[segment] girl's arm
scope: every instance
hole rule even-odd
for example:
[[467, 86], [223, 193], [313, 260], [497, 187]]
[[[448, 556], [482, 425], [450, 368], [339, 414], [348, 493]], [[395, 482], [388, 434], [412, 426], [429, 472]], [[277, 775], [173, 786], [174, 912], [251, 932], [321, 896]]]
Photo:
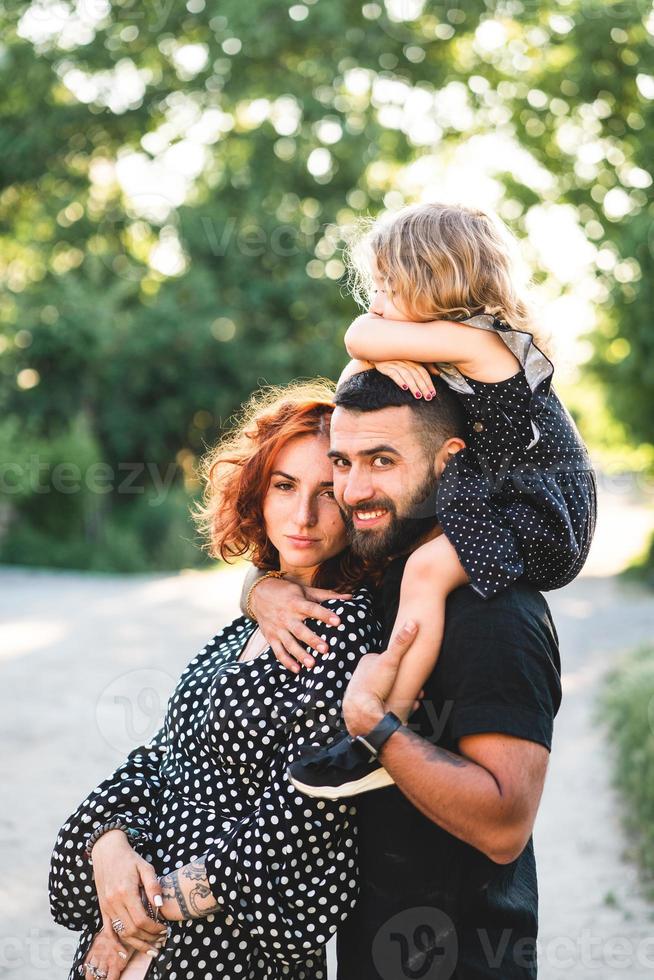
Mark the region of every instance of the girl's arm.
[[337, 383], [337, 388], [343, 383], [355, 374], [361, 373], [374, 367], [374, 365], [370, 360], [356, 359], [351, 359], [342, 371]]
[[506, 380], [519, 370], [520, 364], [498, 334], [459, 322], [444, 320], [421, 322], [390, 320], [375, 314], [366, 313], [354, 320], [345, 334], [345, 345], [350, 357], [374, 362], [404, 359], [425, 363], [438, 362], [453, 364], [469, 376], [484, 382], [495, 382]]

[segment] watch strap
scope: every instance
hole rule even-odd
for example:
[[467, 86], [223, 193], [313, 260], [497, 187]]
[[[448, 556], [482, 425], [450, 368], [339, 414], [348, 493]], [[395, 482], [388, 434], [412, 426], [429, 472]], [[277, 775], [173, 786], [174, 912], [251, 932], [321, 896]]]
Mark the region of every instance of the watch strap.
[[387, 712], [377, 725], [369, 732], [365, 735], [356, 735], [354, 739], [364, 746], [370, 753], [372, 758], [377, 758], [380, 750], [383, 745], [390, 737], [403, 723], [400, 718], [392, 712]]

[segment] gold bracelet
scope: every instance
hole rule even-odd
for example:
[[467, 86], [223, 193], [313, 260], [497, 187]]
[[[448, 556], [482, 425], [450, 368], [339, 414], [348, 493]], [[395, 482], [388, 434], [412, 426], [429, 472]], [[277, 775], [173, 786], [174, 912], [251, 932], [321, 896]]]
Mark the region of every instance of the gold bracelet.
[[246, 615], [255, 622], [258, 622], [253, 613], [250, 603], [251, 597], [255, 588], [267, 578], [283, 578], [286, 573], [284, 572], [272, 570], [267, 572], [256, 580], [250, 588], [247, 595], [246, 602]]

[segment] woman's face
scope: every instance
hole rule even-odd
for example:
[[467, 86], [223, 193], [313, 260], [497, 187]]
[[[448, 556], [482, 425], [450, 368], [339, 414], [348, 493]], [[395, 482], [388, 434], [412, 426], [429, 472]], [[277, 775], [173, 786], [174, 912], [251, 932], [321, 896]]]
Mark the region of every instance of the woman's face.
[[269, 486], [263, 501], [263, 512], [266, 534], [279, 553], [280, 570], [309, 585], [317, 566], [343, 550], [348, 544], [345, 527], [339, 508], [334, 498], [332, 463], [328, 458], [329, 438], [322, 435], [305, 435], [291, 440], [275, 457]]

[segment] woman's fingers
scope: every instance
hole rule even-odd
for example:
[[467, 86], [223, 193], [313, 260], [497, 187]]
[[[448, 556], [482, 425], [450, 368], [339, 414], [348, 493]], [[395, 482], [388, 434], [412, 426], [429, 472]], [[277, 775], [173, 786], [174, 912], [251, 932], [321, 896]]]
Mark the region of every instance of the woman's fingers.
[[159, 881], [152, 865], [148, 862], [144, 860], [138, 866], [139, 875], [148, 900], [153, 909], [160, 908], [163, 904], [162, 890]]
[[124, 928], [119, 934], [119, 938], [128, 947], [144, 952], [154, 948], [158, 949], [157, 943], [165, 940], [167, 933], [167, 926], [162, 922], [157, 923], [149, 917], [142, 905], [140, 898], [134, 899], [125, 899], [119, 908], [118, 914], [112, 918], [119, 918], [123, 924]]
[[[92, 965], [99, 975], [104, 975], [107, 980], [118, 980], [129, 959], [130, 955], [116, 938], [114, 934], [105, 926], [103, 930], [96, 935], [84, 959], [84, 965], [88, 964]], [[93, 975], [90, 971], [84, 971], [85, 978]]]

